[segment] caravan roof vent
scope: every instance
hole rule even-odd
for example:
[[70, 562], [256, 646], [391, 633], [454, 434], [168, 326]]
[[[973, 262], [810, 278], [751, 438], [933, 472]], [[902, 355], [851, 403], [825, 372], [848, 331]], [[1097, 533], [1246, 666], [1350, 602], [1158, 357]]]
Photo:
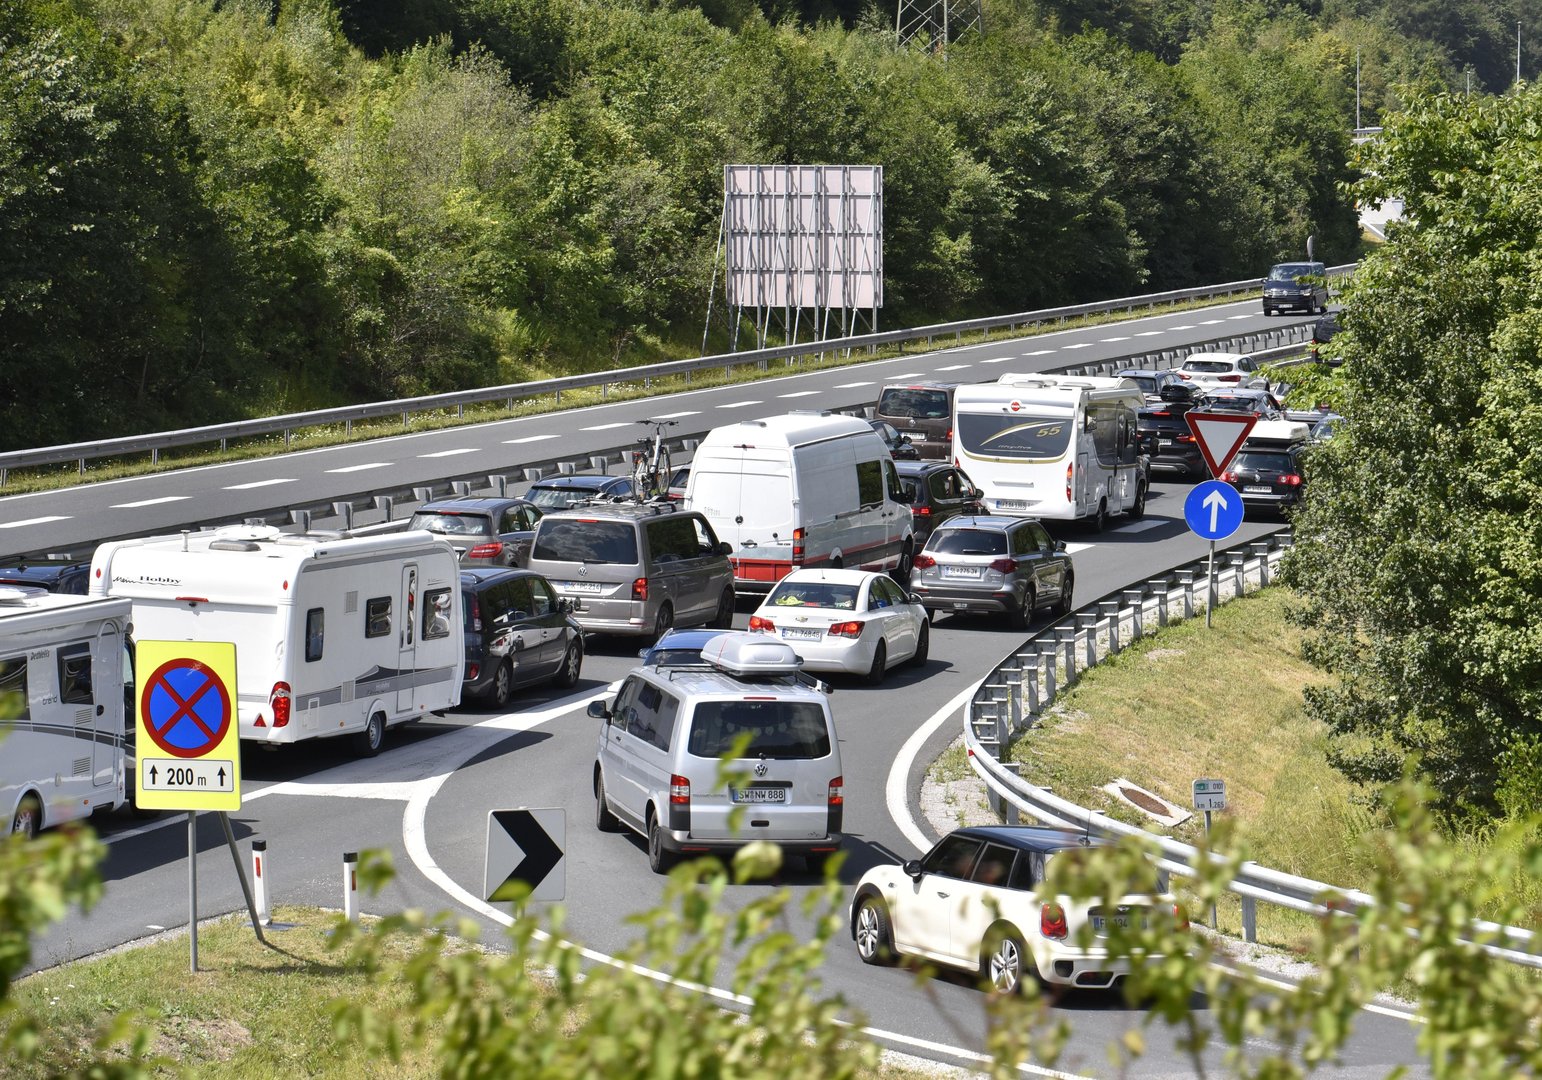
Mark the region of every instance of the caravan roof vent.
[[[225, 526], [215, 530], [216, 541], [211, 542], [211, 548], [219, 541], [242, 541], [252, 543], [277, 540], [282, 534], [277, 526], [246, 524]], [[236, 548], [232, 550], [251, 550], [246, 548]]]
[[33, 600], [46, 594], [46, 589], [23, 586], [0, 586], [0, 607], [25, 607]]
[[261, 550], [260, 544], [252, 540], [223, 538], [213, 539], [209, 544], [209, 551], [226, 551], [255, 552]]
[[782, 677], [797, 674], [803, 662], [790, 645], [768, 638], [756, 639], [734, 634], [725, 634], [708, 640], [701, 653], [701, 660], [724, 673], [740, 678], [759, 678]]

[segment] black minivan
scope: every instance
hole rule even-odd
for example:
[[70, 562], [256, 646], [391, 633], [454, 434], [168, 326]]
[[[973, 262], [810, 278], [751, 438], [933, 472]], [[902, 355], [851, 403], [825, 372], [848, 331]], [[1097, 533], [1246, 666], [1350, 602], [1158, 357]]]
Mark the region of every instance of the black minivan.
[[569, 688], [578, 682], [584, 654], [583, 630], [570, 614], [571, 603], [557, 594], [543, 576], [526, 570], [478, 567], [461, 570], [465, 648], [462, 701], [480, 697], [501, 708], [508, 704], [514, 688], [550, 680], [558, 688]]

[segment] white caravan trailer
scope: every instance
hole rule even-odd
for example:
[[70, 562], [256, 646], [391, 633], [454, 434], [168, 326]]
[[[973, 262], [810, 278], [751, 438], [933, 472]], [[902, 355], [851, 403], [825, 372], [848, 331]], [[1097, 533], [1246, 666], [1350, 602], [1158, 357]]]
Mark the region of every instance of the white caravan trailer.
[[694, 453], [685, 504], [706, 516], [718, 536], [732, 545], [736, 589], [742, 592], [766, 592], [793, 568], [827, 566], [889, 571], [907, 581], [915, 550], [911, 515], [889, 450], [866, 420], [843, 415], [805, 412], [775, 416], [718, 427], [707, 434]]
[[1091, 519], [1100, 530], [1110, 515], [1143, 516], [1149, 480], [1147, 459], [1138, 453], [1137, 416], [1145, 398], [1134, 381], [1116, 378], [1007, 374], [994, 383], [963, 385], [955, 391], [954, 454], [956, 462], [983, 491], [989, 513], [1060, 520]]
[[127, 801], [125, 686], [132, 693], [132, 672], [125, 649], [131, 606], [124, 600], [47, 593], [39, 589], [0, 587], [0, 810], [10, 831], [26, 833], [118, 807]]
[[233, 642], [236, 647], [239, 738], [271, 747], [319, 737], [354, 736], [360, 754], [378, 753], [387, 727], [458, 705], [464, 660], [459, 563], [449, 543], [421, 530], [359, 537], [321, 534], [288, 535], [268, 526], [234, 526], [219, 530], [105, 543], [96, 550], [91, 570], [90, 592], [131, 599], [135, 639]]

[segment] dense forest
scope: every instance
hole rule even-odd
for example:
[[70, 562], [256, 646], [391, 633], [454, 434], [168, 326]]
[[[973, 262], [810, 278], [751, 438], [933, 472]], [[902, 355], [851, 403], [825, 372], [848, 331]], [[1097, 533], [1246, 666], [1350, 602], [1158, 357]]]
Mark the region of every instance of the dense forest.
[[[1514, 77], [1515, 16], [1504, 0], [1065, 0], [986, 0], [983, 26], [940, 49], [895, 43], [893, 8], [842, 0], [708, 0], [701, 6], [640, 0], [19, 0], [0, 9], [0, 379], [17, 390], [0, 446], [10, 449], [345, 402], [497, 383], [686, 354], [700, 347], [718, 233], [725, 162], [880, 164], [885, 170], [886, 327], [1248, 277], [1307, 245], [1332, 262], [1353, 257], [1360, 237], [1345, 184], [1352, 179], [1350, 129], [1399, 107], [1399, 86], [1505, 91]], [[725, 348], [731, 328], [718, 321], [709, 345]]]

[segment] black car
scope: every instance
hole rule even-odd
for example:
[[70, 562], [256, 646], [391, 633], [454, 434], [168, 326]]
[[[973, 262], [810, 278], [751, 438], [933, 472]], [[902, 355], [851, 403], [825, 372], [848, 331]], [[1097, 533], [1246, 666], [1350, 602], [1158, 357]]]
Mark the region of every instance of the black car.
[[1139, 410], [1137, 422], [1137, 439], [1142, 453], [1148, 456], [1151, 469], [1176, 471], [1187, 477], [1204, 478], [1209, 473], [1202, 453], [1186, 421], [1186, 414], [1197, 403], [1198, 395], [1188, 386], [1169, 386], [1162, 391], [1163, 402]]
[[569, 508], [594, 499], [606, 499], [616, 501], [627, 501], [636, 499], [636, 491], [630, 477], [599, 475], [569, 475], [552, 477], [535, 482], [526, 492], [525, 498], [545, 512]]
[[0, 585], [29, 586], [57, 593], [85, 595], [87, 591], [90, 563], [86, 562], [41, 561], [0, 567]]
[[1235, 487], [1241, 495], [1245, 514], [1283, 516], [1300, 503], [1306, 487], [1301, 461], [1306, 446], [1300, 444], [1252, 447], [1244, 445], [1220, 478]]
[[1319, 317], [1313, 325], [1310, 351], [1315, 359], [1325, 359], [1328, 364], [1336, 366], [1342, 362], [1341, 358], [1334, 356], [1323, 358], [1319, 351], [1321, 346], [1330, 342], [1337, 335], [1341, 328], [1338, 321], [1338, 312], [1327, 312]]
[[408, 527], [427, 531], [444, 538], [454, 547], [463, 566], [524, 566], [528, 559], [536, 523], [542, 515], [541, 509], [525, 499], [469, 496], [429, 501], [413, 514]]
[[984, 514], [985, 509], [980, 492], [961, 469], [945, 461], [897, 461], [896, 468], [900, 482], [909, 499], [916, 545], [922, 545], [939, 524], [959, 514]]
[[1181, 377], [1176, 371], [1155, 369], [1124, 369], [1115, 373], [1115, 377], [1129, 380], [1137, 384], [1149, 403], [1154, 404], [1161, 402], [1161, 390], [1170, 385], [1181, 385], [1183, 381]]
[[579, 679], [584, 653], [584, 632], [570, 614], [571, 603], [558, 595], [543, 576], [527, 570], [496, 568], [474, 568], [461, 570], [465, 649], [462, 701], [480, 697], [501, 708], [507, 705], [514, 688], [547, 681], [560, 688], [572, 687]]
[[1326, 311], [1329, 295], [1324, 264], [1320, 262], [1294, 262], [1274, 265], [1261, 283], [1263, 291], [1263, 312], [1266, 316], [1289, 310], [1298, 310], [1309, 314]]
[[919, 451], [911, 442], [909, 437], [900, 433], [894, 426], [884, 421], [874, 419], [867, 421], [883, 441], [895, 460], [918, 460], [920, 456]]
[[1212, 390], [1199, 399], [1194, 408], [1201, 412], [1234, 412], [1255, 415], [1261, 420], [1280, 420], [1285, 418], [1285, 407], [1271, 391], [1258, 388], [1229, 388], [1224, 390]]

